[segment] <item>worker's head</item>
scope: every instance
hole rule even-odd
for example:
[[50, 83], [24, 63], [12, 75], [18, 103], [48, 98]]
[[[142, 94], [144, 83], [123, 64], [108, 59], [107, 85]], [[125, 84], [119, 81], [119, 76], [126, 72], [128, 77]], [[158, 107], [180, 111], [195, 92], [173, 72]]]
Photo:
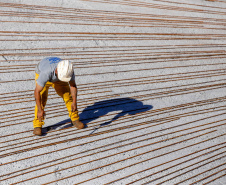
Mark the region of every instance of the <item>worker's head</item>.
[[59, 62], [57, 66], [57, 76], [60, 81], [68, 82], [70, 81], [73, 74], [73, 66], [71, 62], [67, 60], [63, 60]]

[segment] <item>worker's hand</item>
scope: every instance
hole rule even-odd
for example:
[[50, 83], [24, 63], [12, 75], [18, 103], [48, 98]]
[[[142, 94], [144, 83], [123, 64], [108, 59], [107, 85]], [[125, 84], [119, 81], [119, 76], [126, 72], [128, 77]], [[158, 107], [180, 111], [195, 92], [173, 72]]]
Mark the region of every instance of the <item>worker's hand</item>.
[[71, 106], [71, 112], [75, 112], [77, 110], [77, 106], [76, 103], [72, 103]]
[[38, 110], [37, 116], [39, 120], [39, 122], [42, 122], [44, 120], [45, 114], [44, 110]]

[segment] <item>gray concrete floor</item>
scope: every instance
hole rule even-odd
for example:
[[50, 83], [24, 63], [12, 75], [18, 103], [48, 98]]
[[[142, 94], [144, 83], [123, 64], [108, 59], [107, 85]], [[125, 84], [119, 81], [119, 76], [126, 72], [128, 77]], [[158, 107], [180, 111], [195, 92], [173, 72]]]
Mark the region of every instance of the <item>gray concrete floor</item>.
[[[28, 0], [0, 0], [1, 15], [0, 40], [1, 44], [0, 69], [0, 165], [0, 184], [109, 184], [206, 184], [221, 185], [225, 184], [225, 101], [226, 97], [225, 70], [225, 38], [226, 2], [218, 0], [214, 1], [162, 0], [120, 0], [75, 0], [38, 1]], [[55, 56], [73, 61], [78, 89], [78, 105], [81, 120], [88, 125], [86, 129], [78, 130], [71, 125], [64, 103], [51, 88], [46, 109], [46, 120], [43, 129], [44, 135], [40, 137], [32, 135], [33, 128], [32, 123], [35, 103], [33, 93], [35, 87], [34, 70], [38, 62], [48, 56]]]

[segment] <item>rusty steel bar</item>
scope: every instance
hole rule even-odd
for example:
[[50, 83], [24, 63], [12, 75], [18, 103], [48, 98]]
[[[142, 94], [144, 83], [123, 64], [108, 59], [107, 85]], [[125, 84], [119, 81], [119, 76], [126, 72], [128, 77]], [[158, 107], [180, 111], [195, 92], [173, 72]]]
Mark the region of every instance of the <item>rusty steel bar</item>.
[[[5, 149], [1, 150], [0, 151], [1, 152], [6, 151], [12, 149], [21, 148], [19, 147], [29, 146], [29, 145], [37, 143], [37, 141], [34, 141], [32, 138], [31, 140], [20, 142], [12, 144], [7, 144], [9, 145], [0, 147], [0, 149], [3, 148]], [[210, 110], [213, 109], [213, 108], [204, 109], [200, 111], [194, 111], [197, 115], [197, 113], [202, 114], [203, 114], [202, 111], [206, 111], [207, 112], [203, 112], [206, 113], [220, 111], [216, 109], [224, 107], [226, 106], [220, 106], [218, 107], [214, 107], [213, 111], [208, 111], [206, 110]], [[40, 143], [46, 141], [52, 140], [58, 138], [59, 138], [59, 133], [55, 138], [51, 136], [47, 136], [46, 138], [41, 141], [38, 142]], [[70, 130], [66, 132], [62, 132], [60, 133], [61, 137], [61, 138], [67, 136], [65, 137], [72, 135], [74, 135], [74, 133], [67, 133], [72, 131]], [[188, 115], [192, 113], [193, 112], [188, 112], [190, 113], [184, 113], [182, 117], [185, 117], [183, 116]], [[126, 116], [125, 118], [119, 119], [121, 120], [128, 119]], [[147, 116], [146, 111], [144, 114], [144, 117]], [[226, 108], [222, 109], [220, 109], [221, 112], [223, 110], [226, 110]], [[21, 145], [25, 143], [27, 143], [29, 144]], [[118, 125], [119, 125], [119, 123], [115, 123]], [[20, 145], [21, 146], [16, 146], [16, 145]], [[66, 135], [62, 135], [64, 134], [66, 133]], [[88, 130], [86, 129], [87, 130], [83, 132], [85, 132]], [[51, 137], [50, 138], [50, 139], [47, 138]], [[126, 120], [129, 121], [131, 120]], [[115, 124], [110, 124], [113, 125]], [[222, 119], [221, 121], [223, 121]], [[123, 122], [125, 122], [124, 120]], [[91, 129], [92, 131], [92, 128]], [[29, 142], [31, 143], [28, 143]]]
[[[170, 169], [177, 166], [195, 159], [199, 157], [200, 157], [204, 156], [208, 154], [224, 148], [226, 146], [221, 146], [221, 147], [205, 153], [203, 154], [201, 154], [192, 158], [176, 164], [174, 164], [169, 167], [165, 168], [146, 176], [143, 178], [137, 179], [131, 182], [126, 184], [127, 185], [129, 185], [142, 180], [149, 177]], [[173, 160], [171, 160], [167, 162], [159, 164], [160, 165], [153, 166], [144, 170], [139, 171], [134, 173], [120, 178], [113, 181], [111, 181], [105, 184], [106, 185], [111, 184], [118, 181], [132, 176], [149, 170], [159, 166], [164, 165], [166, 164], [177, 160], [194, 154], [199, 152], [211, 148], [209, 147], [206, 148], [192, 153], [193, 154], [188, 154], [177, 158]], [[185, 167], [182, 168], [184, 169], [200, 163], [207, 160], [222, 154], [226, 152], [220, 152], [222, 153], [218, 153], [210, 157], [204, 159], [195, 163], [189, 165]], [[170, 175], [177, 172], [181, 170], [182, 169], [179, 169], [172, 172], [166, 174], [146, 182], [141, 185], [147, 184], [162, 178], [166, 176]], [[219, 146], [223, 144], [226, 144], [224, 143], [226, 142], [214, 145], [215, 146]], [[160, 184], [164, 182], [171, 180], [169, 179], [166, 180], [162, 182], [157, 184]], [[212, 160], [215, 161], [216, 159]], [[172, 177], [171, 179], [173, 179]]]
[[193, 8], [183, 7], [177, 6], [167, 5], [152, 3], [145, 3], [147, 2], [140, 3], [136, 1], [129, 0], [129, 2], [126, 1], [128, 0], [119, 0], [121, 1], [110, 0], [104, 1], [106, 0], [83, 0], [81, 1], [97, 2], [109, 4], [113, 4], [124, 5], [140, 7], [151, 8], [159, 9], [164, 10], [184, 11], [188, 12], [203, 13], [211, 14], [222, 15], [226, 15], [226, 13], [221, 11], [215, 11]]
[[[14, 177], [29, 173], [46, 168], [56, 165], [57, 165], [67, 162], [75, 160], [79, 158], [78, 156], [77, 158], [75, 158], [62, 162], [58, 162], [58, 163], [43, 167], [44, 168], [39, 168], [34, 170], [28, 171], [30, 172], [25, 172], [21, 174], [16, 175], [12, 177], [8, 177], [0, 180], [1, 181], [8, 180], [6, 179], [14, 178]], [[176, 131], [153, 137], [147, 138], [134, 142], [136, 143], [140, 143], [140, 142], [148, 140], [153, 138], [160, 137], [166, 135], [175, 133], [180, 132], [186, 130], [188, 130], [194, 128], [198, 128], [196, 127], [190, 127], [192, 128], [188, 128]], [[117, 146], [109, 149], [106, 149], [102, 151], [94, 152], [96, 153], [89, 154], [82, 156], [84, 157], [96, 154], [97, 153], [108, 151], [113, 149], [117, 148]], [[122, 141], [125, 141], [135, 138], [142, 137], [146, 135], [150, 135], [149, 134], [157, 132], [156, 130], [155, 132], [151, 132], [147, 134], [133, 137], [133, 138], [130, 138]], [[120, 147], [130, 145], [131, 143], [126, 143], [128, 144], [120, 145]], [[103, 146], [99, 147], [98, 147], [94, 149], [90, 149], [89, 151], [95, 150], [99, 148], [102, 148]], [[68, 156], [67, 157], [71, 157], [75, 155], [79, 155], [77, 154], [73, 154]], [[21, 170], [14, 172], [15, 173], [20, 172], [18, 171], [23, 171], [26, 169]], [[66, 155], [65, 157], [58, 159], [57, 160], [64, 159], [66, 158]], [[86, 151], [82, 152], [79, 154], [84, 153], [88, 151]], [[4, 176], [8, 176], [9, 174], [5, 174]], [[26, 170], [32, 168], [30, 167], [28, 169], [27, 167]], [[199, 127], [202, 126], [203, 126], [203, 125], [199, 125]], [[123, 142], [121, 141], [119, 142], [117, 143], [119, 143]], [[41, 164], [37, 165], [35, 166], [41, 166], [39, 165]], [[204, 124], [204, 125], [208, 125], [209, 124]], [[106, 145], [104, 146], [108, 146], [110, 145]], [[56, 160], [52, 160], [55, 162]], [[134, 143], [133, 141], [132, 144], [133, 143]], [[11, 172], [10, 175], [11, 174], [12, 174]]]
[[222, 177], [226, 176], [226, 174], [222, 174], [224, 175], [221, 175], [207, 182], [203, 183], [203, 185], [209, 184], [210, 183]]
[[[205, 103], [209, 104], [211, 101], [213, 104], [216, 99], [217, 101], [217, 98], [214, 99], [212, 99], [208, 101], [206, 100], [195, 102], [184, 104], [176, 106], [165, 108], [154, 110], [150, 111], [153, 113], [159, 114], [160, 112], [165, 113], [167, 113], [163, 111], [171, 112], [174, 111], [178, 109], [180, 109], [180, 110], [184, 108], [184, 109], [189, 108], [191, 107], [189, 106], [195, 106], [197, 107], [198, 105], [201, 106], [205, 104]], [[47, 154], [48, 153], [46, 153], [42, 154], [36, 155], [36, 157], [39, 156]], [[179, 118], [175, 118], [173, 119], [177, 119]], [[158, 120], [154, 120], [155, 122]], [[167, 118], [163, 119], [166, 120], [166, 119]], [[160, 121], [162, 120], [160, 119], [159, 119]], [[68, 148], [67, 146], [66, 150]], [[8, 164], [10, 163], [5, 163]], [[141, 114], [140, 112], [139, 114]], [[172, 119], [171, 117], [170, 119]], [[20, 161], [19, 159], [18, 161]], [[16, 162], [15, 160], [14, 162]]]
[[[150, 153], [157, 150], [167, 147], [172, 146], [179, 143], [193, 139], [199, 137], [203, 135], [209, 134], [215, 132], [216, 130], [208, 132], [201, 134], [197, 136], [191, 137], [191, 138], [180, 141], [164, 146], [153, 149], [146, 152], [141, 153], [127, 158], [125, 159], [119, 160], [115, 162], [114, 162], [91, 169], [81, 172], [71, 175], [66, 176], [62, 178], [46, 183], [44, 185], [49, 184], [66, 179], [72, 177], [76, 175], [80, 175], [94, 170], [108, 166], [136, 157], [141, 156], [145, 154]], [[134, 163], [125, 167], [119, 168], [121, 169], [114, 170], [110, 172], [104, 174], [98, 175], [96, 177], [85, 180], [75, 184], [79, 184], [98, 178], [108, 174], [113, 173], [120, 170], [136, 165], [137, 163], [141, 163], [164, 155], [167, 155], [176, 151], [182, 150], [182, 149], [186, 148], [199, 144], [208, 140], [211, 140], [209, 139], [208, 139], [200, 142], [196, 143], [168, 152], [152, 157], [145, 160], [139, 161], [141, 162]], [[121, 151], [123, 152], [118, 152], [118, 153], [107, 156], [94, 160], [93, 161], [99, 160], [100, 159], [104, 159], [111, 156], [118, 154], [124, 153], [126, 151]], [[81, 163], [81, 164], [68, 167], [61, 170], [58, 171], [60, 171], [64, 170], [77, 166], [83, 165], [83, 163]], [[221, 136], [226, 135], [226, 134], [221, 134], [223, 135], [219, 135], [212, 138], [210, 139], [221, 137]], [[132, 150], [140, 148], [146, 146], [144, 145], [142, 146], [131, 149]], [[179, 136], [176, 136], [172, 138], [176, 138]], [[29, 180], [33, 179], [35, 178], [29, 178]], [[154, 143], [158, 143], [160, 141], [158, 141]], [[34, 177], [36, 178], [40, 177], [38, 176]], [[25, 182], [25, 181], [26, 180], [22, 181]], [[167, 140], [169, 139], [164, 139]], [[172, 139], [171, 137], [170, 139]], [[164, 141], [163, 139], [162, 141]], [[47, 172], [46, 174], [48, 174]], [[148, 144], [147, 145], [148, 147]]]
[[[224, 82], [223, 84], [222, 82], [221, 84], [207, 85], [199, 87], [195, 87], [180, 89], [168, 91], [155, 93], [142, 95], [135, 96], [129, 97], [132, 98], [136, 99], [141, 98], [146, 98], [142, 101], [161, 97], [165, 97], [164, 93], [167, 96], [174, 96], [180, 94], [187, 94], [191, 93], [204, 91], [209, 90], [221, 88], [225, 86]], [[22, 123], [15, 123], [17, 124], [3, 125], [0, 127], [4, 127], [12, 125], [20, 124]], [[91, 98], [91, 100], [96, 100], [96, 99], [100, 100], [100, 97], [95, 97], [97, 98]], [[91, 103], [85, 104], [84, 103], [82, 107], [84, 107], [90, 104]], [[114, 96], [110, 95], [111, 98], [116, 97], [116, 95]], [[102, 98], [104, 99], [107, 97], [105, 96]], [[184, 90], [187, 93], [183, 93]], [[190, 90], [193, 92], [188, 92]], [[29, 101], [25, 101], [23, 102], [27, 102]], [[211, 89], [208, 89], [209, 87]], [[171, 95], [168, 94], [172, 93], [171, 94]], [[149, 97], [150, 95], [151, 97], [151, 98]], [[2, 122], [0, 123], [5, 123], [3, 122]], [[178, 94], [173, 94], [176, 93]], [[206, 87], [207, 89], [205, 89]], [[49, 99], [51, 99], [50, 97]], [[32, 101], [31, 99], [30, 101]], [[85, 101], [87, 101], [86, 99]], [[218, 86], [220, 87], [217, 87]], [[199, 90], [196, 90], [197, 89]], [[15, 102], [14, 103], [15, 105]]]

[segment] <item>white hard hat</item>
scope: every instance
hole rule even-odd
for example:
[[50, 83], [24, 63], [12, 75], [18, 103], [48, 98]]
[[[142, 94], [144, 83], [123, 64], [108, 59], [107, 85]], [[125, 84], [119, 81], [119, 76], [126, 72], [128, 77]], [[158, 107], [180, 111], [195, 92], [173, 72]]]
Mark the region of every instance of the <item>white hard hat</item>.
[[67, 60], [63, 60], [59, 62], [57, 66], [57, 74], [58, 78], [60, 81], [69, 82], [73, 74], [73, 66], [71, 62]]

